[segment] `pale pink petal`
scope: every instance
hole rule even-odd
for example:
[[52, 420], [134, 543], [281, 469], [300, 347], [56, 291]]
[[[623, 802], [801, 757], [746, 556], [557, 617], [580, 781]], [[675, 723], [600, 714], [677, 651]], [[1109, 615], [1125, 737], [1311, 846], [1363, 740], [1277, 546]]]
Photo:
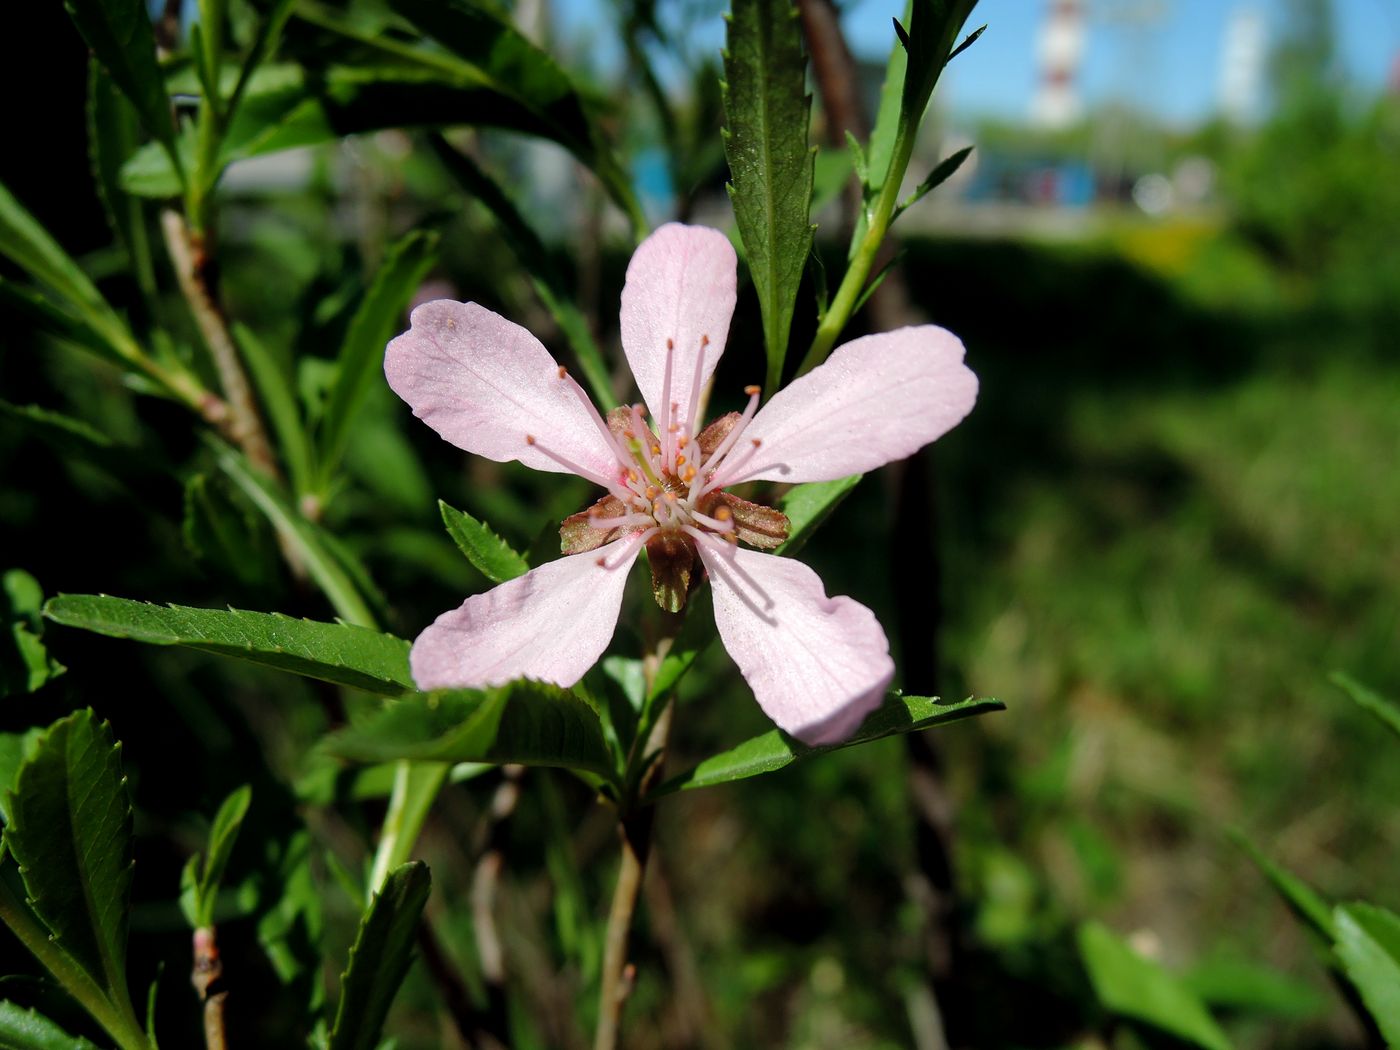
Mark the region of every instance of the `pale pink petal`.
[[862, 337], [838, 347], [824, 364], [782, 389], [759, 411], [743, 434], [743, 440], [730, 459], [747, 452], [743, 445], [755, 439], [762, 442], [728, 483], [756, 479], [790, 482], [827, 481], [870, 470], [906, 457], [946, 433], [971, 411], [977, 395], [978, 379], [963, 363], [964, 349], [960, 339], [941, 327], [926, 325]]
[[409, 656], [413, 677], [419, 688], [486, 687], [526, 677], [567, 687], [575, 684], [603, 653], [614, 634], [628, 573], [642, 547], [634, 535], [585, 554], [567, 556], [538, 567], [487, 592], [469, 598], [458, 608], [443, 614], [417, 637]]
[[[500, 462], [516, 460], [540, 471], [579, 472], [558, 461], [562, 458], [596, 477], [615, 478], [618, 460], [575, 391], [573, 380], [560, 377], [558, 364], [538, 340], [524, 328], [477, 304], [438, 300], [420, 305], [412, 312], [410, 329], [387, 344], [384, 369], [390, 387], [413, 408], [414, 414], [459, 448]], [[528, 445], [527, 434], [537, 441]]]
[[885, 635], [870, 609], [845, 596], [828, 598], [818, 574], [795, 560], [714, 543], [698, 545], [712, 584], [715, 619], [721, 638], [764, 711], [779, 727], [811, 746], [847, 739], [870, 712], [879, 706], [895, 672]]
[[660, 227], [643, 241], [631, 258], [621, 299], [620, 324], [622, 345], [638, 387], [654, 419], [665, 421], [669, 405], [665, 390], [668, 339], [674, 343], [669, 403], [677, 404], [680, 424], [688, 424], [698, 355], [704, 355], [700, 365], [700, 385], [707, 381], [722, 353], [736, 299], [736, 255], [728, 239], [717, 230], [671, 223]]

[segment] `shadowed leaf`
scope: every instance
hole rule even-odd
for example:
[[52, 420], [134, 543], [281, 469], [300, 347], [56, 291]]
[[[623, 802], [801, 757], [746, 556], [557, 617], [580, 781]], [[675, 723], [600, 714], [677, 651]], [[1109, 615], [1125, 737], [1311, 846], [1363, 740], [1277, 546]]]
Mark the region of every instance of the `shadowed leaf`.
[[466, 513], [458, 510], [439, 499], [440, 513], [448, 533], [466, 558], [488, 579], [497, 584], [519, 577], [529, 571], [529, 566], [523, 557], [492, 531], [489, 526]]

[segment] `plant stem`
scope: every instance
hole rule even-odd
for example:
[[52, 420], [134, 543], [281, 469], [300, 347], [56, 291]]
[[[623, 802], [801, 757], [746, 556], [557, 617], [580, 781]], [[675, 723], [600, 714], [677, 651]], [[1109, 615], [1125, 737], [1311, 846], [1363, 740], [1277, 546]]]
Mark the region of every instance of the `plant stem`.
[[0, 919], [66, 990], [106, 1031], [122, 1050], [151, 1050], [151, 1044], [142, 1028], [124, 988], [115, 990], [116, 1001], [111, 1000], [93, 978], [53, 941], [26, 905], [18, 899], [4, 879], [0, 877]]
[[825, 360], [851, 316], [864, 288], [893, 215], [903, 178], [912, 154], [916, 131], [911, 121], [902, 119], [897, 129], [889, 170], [882, 185], [864, 235], [837, 290], [826, 313], [818, 327], [811, 345], [797, 372], [798, 377], [810, 371]]
[[391, 871], [409, 861], [432, 804], [443, 787], [451, 767], [450, 763], [414, 762], [401, 760], [396, 765], [389, 806], [381, 832], [368, 887], [368, 897], [378, 892]]
[[212, 358], [230, 410], [229, 433], [257, 471], [273, 479], [280, 476], [269, 440], [254, 399], [250, 385], [228, 327], [207, 283], [203, 244], [197, 244], [183, 218], [175, 211], [167, 209], [161, 213], [161, 227], [179, 285]]
[[203, 1024], [207, 1050], [226, 1050], [225, 1019], [225, 1005], [228, 994], [222, 983], [223, 970], [217, 944], [215, 927], [198, 927], [193, 934], [193, 962], [191, 981], [203, 1004]]

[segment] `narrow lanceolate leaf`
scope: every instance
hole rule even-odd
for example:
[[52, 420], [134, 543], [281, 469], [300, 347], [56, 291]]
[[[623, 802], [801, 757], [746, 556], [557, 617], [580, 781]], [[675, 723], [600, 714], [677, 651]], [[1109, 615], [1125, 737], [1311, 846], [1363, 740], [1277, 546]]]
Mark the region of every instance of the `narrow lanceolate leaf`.
[[468, 514], [452, 507], [439, 499], [440, 513], [448, 533], [470, 563], [494, 583], [502, 583], [525, 574], [529, 569], [528, 563], [487, 525]]
[[106, 724], [99, 724], [90, 710], [81, 710], [53, 724], [19, 771], [8, 800], [10, 819], [3, 839], [19, 865], [32, 909], [48, 928], [56, 945], [77, 963], [113, 999], [127, 999], [125, 968], [128, 906], [133, 860], [130, 798], [120, 766], [119, 751]]
[[322, 491], [328, 487], [348, 444], [354, 419], [372, 383], [383, 382], [382, 367], [384, 348], [391, 336], [403, 326], [403, 316], [410, 300], [436, 259], [437, 235], [414, 231], [393, 245], [354, 315], [337, 359], [335, 380], [330, 392], [318, 440], [318, 461]]
[[1101, 923], [1091, 922], [1080, 926], [1077, 937], [1081, 957], [1097, 996], [1104, 1007], [1111, 1012], [1147, 1024], [1188, 1044], [1210, 1050], [1229, 1050], [1230, 1042], [1203, 1004], [1180, 980], [1154, 962], [1142, 957]]
[[540, 300], [553, 317], [572, 349], [589, 388], [600, 404], [612, 405], [616, 400], [607, 366], [586, 319], [577, 305], [542, 240], [503, 187], [468, 157], [452, 147], [439, 135], [432, 135], [429, 142], [445, 166], [466, 192], [472, 195], [492, 216], [506, 235], [505, 240], [516, 255]]
[[615, 773], [599, 720], [594, 710], [571, 692], [547, 684], [523, 681], [487, 691], [455, 690], [416, 695], [392, 702], [360, 724], [331, 734], [324, 747], [332, 755], [363, 762], [382, 762], [401, 759], [443, 762], [515, 763], [583, 769], [611, 778]]
[[144, 0], [64, 0], [67, 10], [95, 57], [106, 69], [115, 83], [132, 103], [149, 133], [165, 146], [171, 156], [175, 156], [175, 133], [169, 99], [157, 59], [153, 29]]
[[392, 871], [364, 914], [341, 981], [341, 994], [329, 1042], [329, 1050], [373, 1050], [378, 1046], [385, 1018], [409, 967], [418, 924], [431, 888], [430, 870], [421, 862], [411, 862]]
[[901, 99], [901, 120], [913, 127], [920, 121], [936, 83], [954, 48], [954, 41], [978, 0], [911, 0], [907, 46], [907, 63]]
[[973, 152], [974, 147], [969, 146], [955, 152], [938, 164], [910, 195], [895, 211], [895, 218], [953, 175]]
[[39, 223], [4, 186], [0, 183], [0, 251], [36, 281], [72, 307], [117, 356], [124, 356], [121, 348], [129, 348], [130, 338], [124, 335], [124, 327], [88, 277]]
[[723, 98], [725, 115], [724, 147], [731, 174], [729, 193], [762, 313], [767, 359], [767, 392], [771, 397], [780, 383], [797, 293], [812, 243], [813, 229], [808, 217], [814, 178], [814, 152], [808, 141], [810, 98], [806, 92], [806, 63], [797, 11], [788, 0], [734, 0], [728, 24]]
[[102, 65], [94, 59], [89, 66], [88, 121], [89, 153], [94, 179], [110, 225], [127, 252], [139, 286], [146, 295], [155, 296], [156, 289], [150, 242], [139, 200], [126, 193], [120, 186], [120, 168], [140, 145], [138, 115], [130, 102], [116, 87]]
[[233, 335], [246, 363], [260, 403], [266, 411], [295, 492], [306, 493], [310, 487], [312, 462], [309, 439], [293, 393], [295, 386], [291, 376], [254, 332], [236, 321], [233, 326]]
[[476, 79], [541, 123], [547, 135], [566, 147], [598, 175], [606, 190], [629, 218], [638, 236], [644, 234], [647, 224], [626, 176], [579, 90], [555, 60], [488, 5], [470, 0], [390, 0], [391, 8], [466, 63]]
[[194, 925], [206, 927], [213, 924], [213, 906], [236, 840], [251, 803], [252, 793], [249, 785], [243, 785], [230, 794], [221, 805], [211, 825], [207, 848], [196, 883]]
[[1337, 938], [1335, 948], [1349, 979], [1355, 985], [1387, 1044], [1392, 1047], [1400, 1047], [1400, 917], [1384, 908], [1364, 903], [1338, 906], [1333, 915]]
[[1358, 706], [1367, 711], [1399, 736], [1400, 734], [1400, 705], [1383, 697], [1346, 674], [1338, 672], [1330, 676], [1331, 681], [1345, 691]]
[[1277, 864], [1266, 855], [1252, 842], [1239, 832], [1232, 832], [1232, 836], [1236, 842], [1251, 858], [1289, 908], [1322, 939], [1329, 944], [1335, 939], [1331, 906], [1312, 887]]
[[27, 1010], [9, 1001], [0, 1001], [0, 1048], [7, 1050], [98, 1050], [89, 1040], [70, 1035], [55, 1023], [32, 1009]]
[[815, 530], [820, 527], [861, 480], [863, 476], [858, 474], [831, 481], [807, 483], [794, 486], [782, 499], [782, 509], [788, 518], [790, 528], [788, 538], [774, 553], [791, 556], [801, 550]]
[[176, 645], [241, 659], [305, 676], [392, 697], [414, 690], [408, 664], [408, 642], [359, 626], [295, 619], [278, 614], [158, 605], [106, 596], [63, 595], [50, 600], [44, 610], [45, 617], [54, 622], [110, 636], [160, 645]]
[[959, 702], [942, 703], [938, 698], [905, 696], [893, 691], [881, 707], [871, 714], [851, 738], [838, 744], [812, 748], [776, 729], [744, 742], [736, 747], [708, 758], [692, 769], [662, 785], [653, 797], [676, 791], [717, 785], [777, 771], [799, 760], [893, 735], [920, 731], [976, 715], [1005, 709], [999, 700], [972, 698]]

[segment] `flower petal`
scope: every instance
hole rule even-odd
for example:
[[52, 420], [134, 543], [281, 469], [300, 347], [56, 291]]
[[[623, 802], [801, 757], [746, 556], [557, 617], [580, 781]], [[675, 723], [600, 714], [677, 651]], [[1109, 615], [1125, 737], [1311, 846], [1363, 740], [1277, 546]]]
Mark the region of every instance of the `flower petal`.
[[698, 546], [712, 582], [715, 618], [722, 641], [740, 669], [764, 712], [781, 728], [812, 747], [846, 739], [881, 702], [895, 672], [885, 635], [870, 609], [845, 596], [828, 598], [818, 574], [796, 560], [706, 542]]
[[[411, 314], [411, 328], [388, 343], [384, 370], [391, 388], [412, 407], [415, 414], [455, 446], [500, 462], [515, 460], [542, 471], [577, 472], [546, 454], [545, 448], [598, 478], [615, 478], [618, 460], [575, 391], [573, 380], [561, 377], [558, 364], [540, 342], [524, 328], [477, 304], [438, 300], [418, 306]], [[527, 434], [537, 441], [528, 445]]]
[[465, 601], [458, 609], [444, 613], [415, 640], [410, 656], [412, 675], [420, 689], [497, 686], [524, 676], [566, 687], [574, 685], [607, 648], [616, 626], [628, 573], [642, 546], [634, 536], [585, 554], [562, 557]]
[[621, 299], [620, 324], [622, 345], [638, 387], [654, 419], [664, 421], [668, 408], [665, 384], [668, 339], [674, 342], [670, 401], [677, 404], [681, 424], [689, 424], [690, 403], [697, 359], [703, 352], [700, 383], [705, 384], [722, 354], [736, 300], [736, 255], [728, 239], [717, 230], [673, 223], [661, 226], [641, 243], [631, 259]]
[[976, 376], [963, 364], [964, 349], [960, 339], [941, 327], [924, 325], [863, 337], [838, 347], [824, 364], [788, 385], [761, 408], [743, 434], [743, 440], [757, 439], [763, 444], [729, 484], [756, 479], [790, 482], [826, 481], [864, 472], [906, 457], [946, 433], [971, 411], [979, 388]]

